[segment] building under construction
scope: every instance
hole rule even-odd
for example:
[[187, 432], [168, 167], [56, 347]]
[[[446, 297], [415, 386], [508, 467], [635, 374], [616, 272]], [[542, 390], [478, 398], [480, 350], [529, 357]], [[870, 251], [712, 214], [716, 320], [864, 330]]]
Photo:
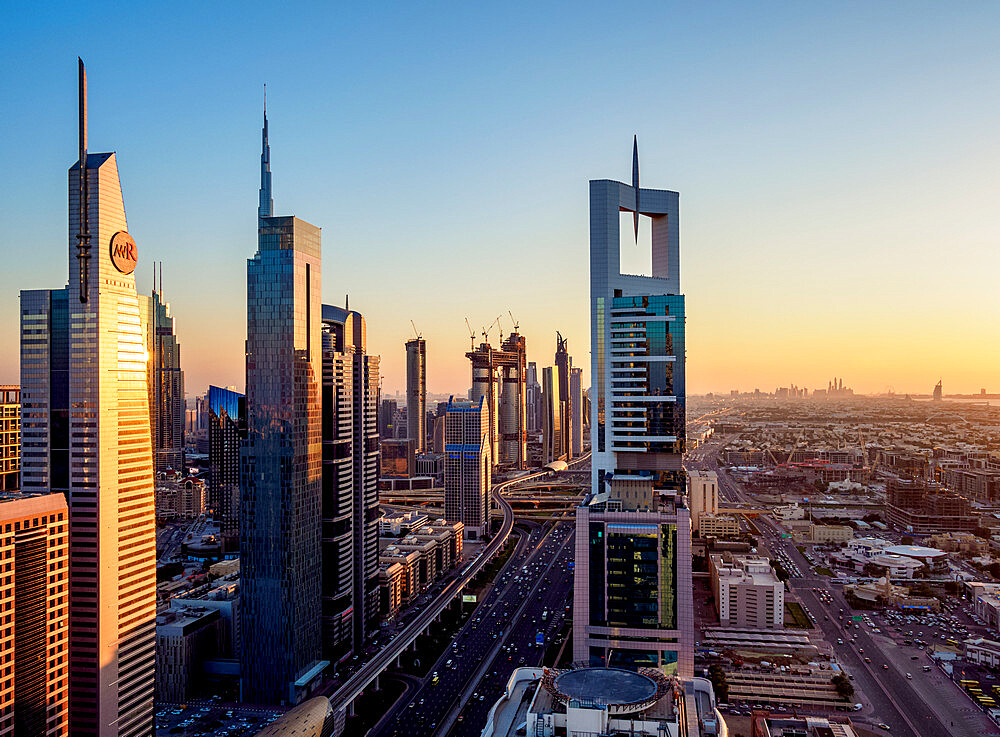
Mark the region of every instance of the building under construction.
[[472, 400], [476, 401], [483, 396], [489, 409], [490, 442], [494, 466], [507, 466], [519, 470], [527, 467], [526, 396], [526, 340], [514, 330], [503, 342], [499, 350], [492, 347], [487, 340], [466, 354], [472, 363]]

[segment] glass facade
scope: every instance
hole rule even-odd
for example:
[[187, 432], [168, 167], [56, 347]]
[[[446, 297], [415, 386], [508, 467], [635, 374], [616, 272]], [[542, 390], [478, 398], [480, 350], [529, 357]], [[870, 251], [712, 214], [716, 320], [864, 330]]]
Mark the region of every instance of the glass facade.
[[181, 471], [184, 465], [184, 436], [185, 414], [184, 380], [180, 360], [180, 344], [175, 333], [174, 319], [170, 314], [169, 304], [163, 302], [160, 293], [154, 290], [150, 297], [140, 296], [140, 310], [148, 354], [147, 375], [155, 470], [159, 472], [171, 469]]
[[247, 436], [241, 450], [240, 516], [241, 614], [243, 700], [261, 703], [297, 703], [309, 689], [301, 680], [320, 664], [322, 435], [321, 408], [322, 345], [320, 327], [320, 229], [293, 217], [272, 217], [261, 220], [258, 253], [248, 261], [246, 371]]
[[209, 502], [220, 529], [220, 540], [224, 554], [238, 553], [239, 543], [240, 457], [240, 445], [246, 433], [246, 395], [224, 388], [210, 385], [208, 394], [209, 416]]

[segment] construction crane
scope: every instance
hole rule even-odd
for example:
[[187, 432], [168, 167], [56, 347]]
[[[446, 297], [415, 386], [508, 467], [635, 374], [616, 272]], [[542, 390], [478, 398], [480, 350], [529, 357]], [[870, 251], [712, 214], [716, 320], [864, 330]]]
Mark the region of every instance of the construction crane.
[[492, 330], [493, 326], [497, 326], [498, 332], [498, 345], [503, 342], [502, 329], [500, 322], [502, 316], [498, 315], [498, 316], [489, 327], [488, 330]]
[[415, 335], [418, 340], [421, 339], [422, 336], [416, 328], [414, 321], [411, 319], [410, 321]]
[[468, 329], [470, 333], [470, 350], [475, 350], [475, 341], [476, 333], [471, 327], [468, 317], [466, 317], [465, 320]]
[[509, 309], [508, 314], [510, 315], [511, 321], [513, 325], [514, 332], [517, 333], [519, 329], [519, 325], [517, 321], [515, 319], [512, 313]]

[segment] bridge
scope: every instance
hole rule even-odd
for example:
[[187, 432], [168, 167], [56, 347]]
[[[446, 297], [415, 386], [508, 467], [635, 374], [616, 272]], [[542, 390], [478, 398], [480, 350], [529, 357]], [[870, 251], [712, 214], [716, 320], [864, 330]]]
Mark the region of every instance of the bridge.
[[[329, 699], [336, 715], [335, 720], [337, 734], [343, 729], [347, 714], [354, 702], [370, 684], [374, 682], [385, 669], [398, 660], [405, 651], [414, 644], [418, 637], [426, 632], [452, 601], [502, 548], [508, 539], [513, 528], [514, 516], [513, 508], [502, 495], [506, 490], [537, 478], [548, 476], [551, 472], [547, 469], [540, 472], [526, 475], [500, 483], [493, 488], [491, 496], [503, 513], [503, 521], [500, 529], [476, 559], [467, 564], [458, 578], [450, 582], [418, 615], [406, 628], [399, 632], [393, 640], [349, 678]], [[589, 459], [588, 453], [570, 464], [575, 465]]]

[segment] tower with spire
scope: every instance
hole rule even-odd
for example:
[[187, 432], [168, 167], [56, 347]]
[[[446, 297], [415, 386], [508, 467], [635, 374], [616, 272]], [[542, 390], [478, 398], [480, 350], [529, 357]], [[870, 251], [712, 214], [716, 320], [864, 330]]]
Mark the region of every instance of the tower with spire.
[[273, 202], [271, 184], [270, 155], [268, 136], [268, 123], [266, 109], [266, 85], [264, 86], [264, 94], [261, 163], [261, 178], [259, 194], [258, 219], [259, 225], [263, 225], [263, 219], [273, 216]]

